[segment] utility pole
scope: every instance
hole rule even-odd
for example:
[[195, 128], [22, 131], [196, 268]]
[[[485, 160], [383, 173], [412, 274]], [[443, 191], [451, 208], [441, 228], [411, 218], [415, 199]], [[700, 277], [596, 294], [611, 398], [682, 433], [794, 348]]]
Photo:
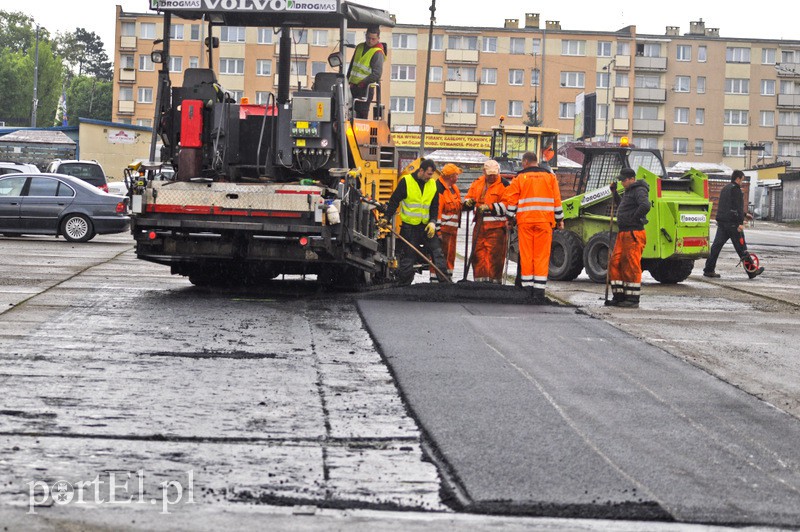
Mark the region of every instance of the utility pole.
[[431, 12], [429, 33], [426, 68], [423, 103], [421, 127], [420, 144], [418, 155], [420, 158], [424, 157], [424, 149], [426, 129], [427, 106], [428, 100], [429, 80], [430, 74], [431, 54], [433, 35], [433, 31], [435, 20], [435, 4], [436, 0], [432, 0], [431, 7], [429, 8]]
[[608, 83], [606, 89], [606, 112], [604, 134], [604, 140], [607, 144], [609, 141], [609, 125], [610, 103], [611, 81], [611, 69], [615, 62], [615, 58], [602, 68], [608, 72]]
[[35, 57], [33, 88], [33, 94], [31, 118], [31, 127], [36, 127], [37, 118], [38, 96], [38, 69], [39, 55], [38, 51], [39, 43], [39, 33], [40, 27], [37, 23], [36, 26]]

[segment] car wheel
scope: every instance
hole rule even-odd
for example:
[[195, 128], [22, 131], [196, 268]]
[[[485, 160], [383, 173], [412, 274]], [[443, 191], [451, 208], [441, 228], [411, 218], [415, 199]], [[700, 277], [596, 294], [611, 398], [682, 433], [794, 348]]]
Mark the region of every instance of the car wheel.
[[61, 233], [65, 239], [71, 242], [85, 242], [94, 237], [94, 232], [91, 220], [83, 214], [72, 214], [66, 216], [62, 222]]

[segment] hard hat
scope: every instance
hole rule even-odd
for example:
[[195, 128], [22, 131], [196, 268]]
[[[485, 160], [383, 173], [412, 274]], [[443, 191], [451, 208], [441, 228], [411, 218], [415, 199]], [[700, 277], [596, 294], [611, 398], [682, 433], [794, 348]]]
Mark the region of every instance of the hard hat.
[[441, 173], [443, 176], [456, 175], [461, 174], [462, 170], [456, 165], [451, 163], [447, 163], [442, 167]]
[[499, 163], [494, 160], [490, 159], [485, 161], [483, 166], [483, 170], [485, 175], [499, 175], [500, 171]]

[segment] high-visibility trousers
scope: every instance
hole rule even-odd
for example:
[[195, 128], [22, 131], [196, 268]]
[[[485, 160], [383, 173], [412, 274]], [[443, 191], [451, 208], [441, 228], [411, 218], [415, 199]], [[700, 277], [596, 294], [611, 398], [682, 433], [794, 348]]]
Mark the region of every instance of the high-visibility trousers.
[[473, 263], [474, 281], [479, 282], [485, 282], [502, 283], [503, 270], [505, 262], [507, 247], [507, 231], [505, 227], [501, 227], [485, 229], [476, 227], [473, 236], [475, 243], [475, 249]]
[[551, 223], [518, 224], [521, 287], [526, 288], [532, 288], [537, 291], [546, 289], [553, 230]]
[[[457, 228], [452, 233], [441, 229], [439, 233], [440, 237], [442, 250], [447, 268], [445, 271], [451, 278], [454, 270], [456, 250], [457, 236]], [[434, 269], [429, 267], [431, 278], [431, 282], [437, 282], [437, 275]]]
[[636, 231], [622, 231], [618, 233], [609, 265], [609, 280], [615, 299], [630, 299], [637, 302], [640, 296], [642, 275], [641, 258], [646, 242], [646, 233], [643, 229]]

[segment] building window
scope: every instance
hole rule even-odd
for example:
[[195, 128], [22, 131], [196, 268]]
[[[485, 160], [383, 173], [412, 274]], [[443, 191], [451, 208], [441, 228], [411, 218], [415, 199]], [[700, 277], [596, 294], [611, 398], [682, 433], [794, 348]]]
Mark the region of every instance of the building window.
[[348, 44], [354, 46], [356, 45], [356, 32], [351, 30], [350, 30], [346, 32], [345, 40], [345, 44]]
[[596, 111], [596, 120], [605, 120], [608, 116], [608, 111], [610, 106], [605, 104], [597, 104]]
[[533, 48], [532, 52], [534, 56], [539, 55], [541, 55], [541, 39], [535, 38], [536, 39], [532, 39]]
[[482, 51], [489, 53], [497, 53], [497, 37], [483, 37], [482, 42]]
[[540, 84], [540, 76], [541, 72], [538, 68], [534, 68], [532, 71], [531, 76], [531, 85], [534, 86], [539, 86]]
[[190, 56], [189, 61], [189, 68], [198, 68], [199, 66], [199, 57], [195, 56]]
[[699, 138], [695, 138], [694, 154], [699, 156], [704, 154], [704, 140]]
[[307, 75], [307, 65], [305, 61], [292, 61], [290, 69], [290, 74], [292, 75], [303, 76]]
[[690, 92], [690, 76], [676, 76], [676, 79], [674, 91], [677, 92], [682, 92], [686, 93]]
[[153, 102], [153, 89], [150, 87], [139, 87], [138, 90], [138, 100], [137, 98], [138, 103], [143, 103], [148, 104]]
[[706, 77], [704, 76], [698, 76], [697, 79], [697, 93], [700, 94], [704, 94], [706, 91]]
[[691, 61], [692, 49], [691, 45], [678, 45], [676, 49], [676, 57], [677, 61]]
[[681, 107], [676, 107], [674, 111], [675, 111], [674, 122], [677, 124], [689, 124], [689, 108]]
[[749, 94], [749, 79], [743, 78], [726, 78], [725, 83], [725, 94]]
[[390, 103], [391, 111], [395, 113], [402, 113], [407, 114], [414, 113], [415, 101], [414, 97], [390, 97]]
[[145, 39], [151, 39], [149, 40], [155, 39], [156, 31], [156, 27], [155, 23], [140, 23], [140, 38]]
[[779, 112], [778, 119], [778, 124], [782, 126], [800, 126], [800, 112]]
[[135, 68], [134, 60], [134, 56], [130, 54], [124, 54], [120, 56], [121, 67], [124, 68], [131, 69]]
[[135, 36], [135, 22], [121, 22], [121, 36], [127, 36], [131, 37]]
[[392, 45], [394, 49], [410, 49], [414, 50], [417, 49], [417, 34], [411, 34], [393, 33], [392, 38]]
[[775, 127], [775, 122], [774, 111], [760, 111], [760, 127]]
[[142, 119], [140, 118], [136, 120], [136, 124], [137, 126], [146, 127], [152, 127], [152, 119]]
[[509, 85], [520, 86], [524, 85], [524, 70], [520, 69], [510, 69], [509, 72], [508, 81]]
[[256, 62], [256, 76], [270, 76], [272, 73], [271, 65], [272, 67], [272, 60], [258, 59]]
[[139, 71], [153, 71], [154, 67], [153, 63], [149, 55], [145, 54], [139, 55]]
[[762, 64], [771, 65], [776, 64], [776, 49], [770, 48], [763, 48], [762, 51]]
[[508, 117], [521, 117], [522, 115], [523, 102], [518, 100], [512, 100], [508, 102]]
[[764, 146], [764, 150], [763, 151], [759, 157], [759, 159], [769, 158], [773, 156], [773, 143], [771, 142], [762, 142]]
[[738, 47], [726, 47], [726, 63], [750, 63], [750, 48]]
[[638, 105], [634, 105], [633, 114], [633, 119], [650, 120], [658, 120], [658, 106]]
[[312, 61], [311, 75], [314, 76], [319, 73], [326, 72], [327, 63], [323, 61]]
[[240, 103], [245, 93], [241, 90], [228, 90], [227, 92], [229, 93], [231, 97], [235, 102]]
[[775, 96], [775, 90], [776, 84], [775, 80], [761, 80], [761, 96]]
[[654, 43], [640, 43], [636, 45], [637, 49], [636, 56], [652, 57], [661, 57], [661, 45]]
[[561, 87], [576, 88], [584, 88], [585, 84], [585, 74], [582, 72], [561, 72], [560, 79]]
[[635, 75], [635, 87], [640, 88], [661, 88], [661, 79], [659, 75]]
[[169, 56], [169, 72], [179, 73], [183, 71], [183, 58], [180, 56]]
[[478, 50], [478, 40], [477, 36], [451, 35], [448, 38], [448, 48], [452, 49], [467, 50]]
[[200, 39], [200, 25], [196, 24], [192, 24], [191, 26], [190, 24], [190, 40], [195, 41], [201, 40]]
[[800, 50], [781, 50], [781, 64], [795, 64], [800, 63]]
[[495, 107], [496, 103], [495, 100], [481, 100], [480, 105], [481, 105], [480, 110], [480, 114], [483, 116], [495, 116]]
[[328, 30], [313, 30], [312, 39], [312, 46], [328, 46]]
[[525, 38], [515, 38], [511, 37], [510, 40], [510, 54], [515, 55], [523, 55], [525, 52]]
[[270, 98], [270, 92], [266, 91], [256, 91], [256, 101], [255, 103], [259, 105], [266, 105]]
[[609, 41], [597, 41], [597, 57], [610, 57], [611, 55], [612, 43]]
[[619, 119], [627, 119], [629, 115], [628, 114], [628, 109], [627, 105], [614, 105], [614, 118]]
[[477, 81], [477, 67], [448, 67], [448, 81]]
[[262, 27], [258, 28], [257, 39], [257, 44], [273, 44], [273, 37], [274, 33], [272, 28], [266, 28]]
[[441, 98], [428, 98], [427, 114], [441, 114], [442, 110], [442, 102]]
[[559, 102], [559, 119], [574, 119], [575, 113], [575, 102]]
[[779, 88], [781, 94], [800, 94], [800, 82], [796, 83], [790, 80], [781, 80]]
[[219, 74], [238, 75], [243, 75], [244, 71], [244, 59], [240, 58], [220, 58]]
[[446, 98], [446, 111], [450, 113], [475, 113], [475, 100], [456, 98]]
[[596, 88], [601, 89], [608, 89], [610, 86], [609, 82], [610, 80], [610, 72], [596, 72]]
[[497, 85], [497, 69], [493, 68], [481, 68], [481, 85]]
[[416, 65], [392, 65], [391, 72], [391, 81], [416, 81]]
[[291, 37], [293, 44], [308, 44], [308, 30], [304, 29], [292, 29]]
[[222, 26], [220, 30], [221, 34], [220, 39], [221, 42], [237, 43], [241, 43], [245, 42], [245, 28], [236, 26]]
[[625, 41], [620, 41], [616, 43], [617, 51], [617, 55], [630, 56], [630, 43]]
[[133, 101], [133, 87], [120, 87], [119, 92], [119, 101]]
[[562, 40], [562, 51], [561, 55], [578, 56], [585, 56], [585, 47], [586, 41], [582, 40]]
[[744, 141], [723, 141], [723, 157], [744, 157]]
[[620, 87], [629, 87], [629, 78], [627, 73], [615, 73], [615, 86]]
[[744, 126], [748, 125], [748, 110], [725, 109], [724, 112], [724, 125], [729, 126]]
[[430, 66], [430, 77], [429, 81], [432, 83], [438, 83], [442, 82], [443, 78], [443, 67], [439, 66]]
[[181, 24], [174, 24], [170, 26], [170, 40], [184, 40], [184, 26]]
[[698, 62], [706, 62], [707, 60], [707, 46], [703, 45], [699, 46], [698, 47]]
[[695, 124], [699, 125], [703, 125], [705, 120], [705, 109], [703, 108], [696, 108], [695, 113]]
[[444, 35], [433, 35], [432, 42], [431, 50], [435, 51], [439, 51], [443, 50], [444, 46]]
[[686, 155], [688, 152], [688, 138], [673, 138], [673, 153], [677, 155]]

